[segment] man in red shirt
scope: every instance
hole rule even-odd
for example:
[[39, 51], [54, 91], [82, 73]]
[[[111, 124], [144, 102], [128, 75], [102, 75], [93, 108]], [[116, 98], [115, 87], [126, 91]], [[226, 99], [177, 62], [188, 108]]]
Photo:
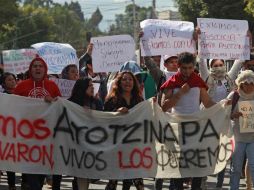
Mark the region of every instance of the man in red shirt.
[[[47, 66], [44, 60], [38, 56], [34, 59], [33, 59], [29, 67], [29, 79], [23, 81], [18, 84], [14, 90], [14, 94], [27, 97], [38, 98], [43, 99], [48, 102], [51, 102], [57, 99], [55, 98], [61, 95], [60, 91], [57, 85], [52, 81], [48, 80], [47, 75]], [[45, 177], [45, 175], [37, 174], [25, 174], [25, 177], [27, 182], [29, 186], [29, 190], [42, 190], [43, 185]]]

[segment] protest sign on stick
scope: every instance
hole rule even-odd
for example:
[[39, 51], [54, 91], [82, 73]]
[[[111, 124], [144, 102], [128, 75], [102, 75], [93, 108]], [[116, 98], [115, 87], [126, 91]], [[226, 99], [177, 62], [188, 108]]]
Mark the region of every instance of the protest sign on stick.
[[71, 64], [76, 64], [78, 67], [78, 59], [76, 53], [76, 51], [71, 45], [67, 44], [48, 42], [45, 42], [41, 43], [33, 44], [32, 47], [36, 49], [39, 55], [44, 59], [47, 64], [48, 68], [48, 74], [60, 74], [63, 68], [68, 65]]
[[231, 59], [249, 60], [250, 56], [250, 52], [249, 37], [247, 37], [248, 26], [248, 22], [244, 20], [235, 20], [219, 19], [201, 18], [197, 19], [198, 26], [201, 31], [198, 41], [198, 54], [200, 58], [209, 59], [222, 59], [233, 60]]
[[3, 57], [4, 70], [5, 72], [9, 72], [15, 74], [23, 73], [27, 71], [31, 62], [35, 57], [37, 52], [35, 49], [20, 49], [16, 50], [8, 50], [2, 51]]
[[63, 98], [69, 98], [71, 95], [72, 90], [74, 85], [76, 81], [64, 79], [52, 78], [49, 79], [53, 81], [57, 84], [57, 85], [60, 91]]
[[93, 68], [94, 72], [110, 72], [119, 71], [122, 65], [126, 62], [134, 59], [135, 55], [135, 43], [132, 37], [128, 35], [115, 35], [117, 36], [113, 36], [97, 37], [91, 38], [91, 43], [93, 43], [93, 49], [92, 56]]
[[141, 56], [168, 55], [176, 55], [182, 52], [187, 51], [195, 54], [195, 43], [193, 39], [194, 24], [192, 22], [163, 20], [151, 19], [141, 21], [140, 26], [143, 30], [144, 35], [140, 40], [141, 52]]
[[240, 101], [238, 102], [239, 108], [239, 112], [241, 112], [243, 114], [242, 117], [239, 117], [240, 129], [240, 133], [245, 133], [254, 132], [254, 119], [253, 121], [254, 113], [254, 101]]

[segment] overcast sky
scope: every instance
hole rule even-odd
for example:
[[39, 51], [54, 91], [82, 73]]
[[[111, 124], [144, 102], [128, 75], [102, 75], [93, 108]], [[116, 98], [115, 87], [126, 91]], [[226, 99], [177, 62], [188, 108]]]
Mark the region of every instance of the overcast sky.
[[[97, 7], [99, 7], [101, 11], [103, 16], [103, 20], [100, 24], [100, 29], [105, 30], [107, 30], [109, 25], [113, 22], [115, 18], [115, 14], [119, 14], [124, 13], [125, 7], [133, 2], [130, 0], [78, 0], [81, 6], [84, 13], [85, 18], [89, 18], [94, 11], [95, 11]], [[167, 10], [171, 9], [172, 10], [178, 10], [174, 7], [174, 3], [173, 0], [157, 0], [156, 3], [157, 11]], [[148, 7], [152, 5], [152, 0], [135, 0], [135, 3], [140, 6], [147, 7]], [[62, 3], [66, 2], [70, 2], [73, 0], [52, 0], [55, 2]]]

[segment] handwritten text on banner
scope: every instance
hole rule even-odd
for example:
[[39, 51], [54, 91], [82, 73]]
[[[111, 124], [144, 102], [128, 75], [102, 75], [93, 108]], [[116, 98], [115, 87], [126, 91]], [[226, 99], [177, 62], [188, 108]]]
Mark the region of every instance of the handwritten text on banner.
[[145, 101], [137, 105], [126, 114], [121, 114], [89, 110], [61, 98], [52, 104], [48, 104], [41, 100], [5, 94], [0, 94], [0, 147], [2, 151], [0, 151], [1, 170], [38, 174], [62, 174], [87, 178], [104, 179], [120, 179], [154, 177], [159, 178], [200, 177], [216, 173], [225, 168], [227, 161], [231, 154], [231, 144], [227, 136], [229, 120], [226, 112], [221, 103], [201, 112], [190, 115], [175, 115], [162, 112], [159, 106], [151, 101]]

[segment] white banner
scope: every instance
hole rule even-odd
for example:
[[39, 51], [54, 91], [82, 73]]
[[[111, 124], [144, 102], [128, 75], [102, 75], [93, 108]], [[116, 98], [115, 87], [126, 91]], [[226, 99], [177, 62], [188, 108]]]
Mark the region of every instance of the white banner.
[[135, 43], [133, 38], [129, 35], [117, 35], [113, 36], [108, 36], [91, 38], [91, 43], [93, 43], [92, 59], [94, 72], [110, 72], [119, 71], [123, 64], [128, 61], [132, 60], [135, 56]]
[[160, 178], [200, 177], [216, 173], [222, 170], [231, 154], [231, 144], [227, 135], [229, 128], [229, 120], [227, 114], [231, 109], [224, 110], [221, 102], [207, 110], [191, 115], [175, 115], [162, 112], [159, 106], [151, 101], [145, 101], [130, 110], [128, 114], [121, 114], [88, 110], [66, 100], [59, 98], [56, 102], [49, 104], [41, 100], [4, 94], [0, 94], [0, 159], [1, 163], [0, 169], [6, 171], [14, 171], [24, 173], [62, 174], [87, 178], [104, 179], [120, 179], [153, 177]]
[[194, 24], [190, 22], [180, 21], [159, 20], [153, 19], [149, 19], [141, 22], [140, 26], [143, 30], [144, 34], [140, 41], [141, 53], [142, 56], [166, 55], [176, 55], [182, 52], [187, 51], [195, 54], [195, 43], [192, 38], [193, 38]]
[[201, 34], [198, 40], [198, 53], [200, 58], [209, 59], [224, 59], [233, 60], [231, 59], [250, 60], [250, 50], [249, 39], [250, 38], [246, 37], [248, 29], [248, 22], [244, 20], [236, 20], [218, 19], [202, 18], [198, 18], [197, 21], [198, 26], [201, 30]]
[[240, 128], [240, 133], [245, 133], [254, 132], [254, 123], [253, 119], [254, 113], [254, 101], [239, 101], [238, 103], [239, 109], [239, 113], [240, 111], [243, 115], [243, 116], [239, 118]]
[[39, 55], [44, 59], [47, 64], [48, 68], [48, 74], [60, 74], [63, 68], [68, 65], [71, 64], [76, 64], [78, 67], [78, 59], [76, 54], [76, 50], [69, 44], [56, 43], [52, 42], [42, 42], [44, 43], [39, 43], [31, 45], [31, 47], [35, 48], [38, 52]]
[[3, 58], [4, 70], [5, 72], [9, 72], [14, 74], [25, 73], [29, 68], [29, 66], [32, 60], [36, 57], [37, 51], [33, 49], [20, 49], [18, 50], [8, 50], [2, 51]]

